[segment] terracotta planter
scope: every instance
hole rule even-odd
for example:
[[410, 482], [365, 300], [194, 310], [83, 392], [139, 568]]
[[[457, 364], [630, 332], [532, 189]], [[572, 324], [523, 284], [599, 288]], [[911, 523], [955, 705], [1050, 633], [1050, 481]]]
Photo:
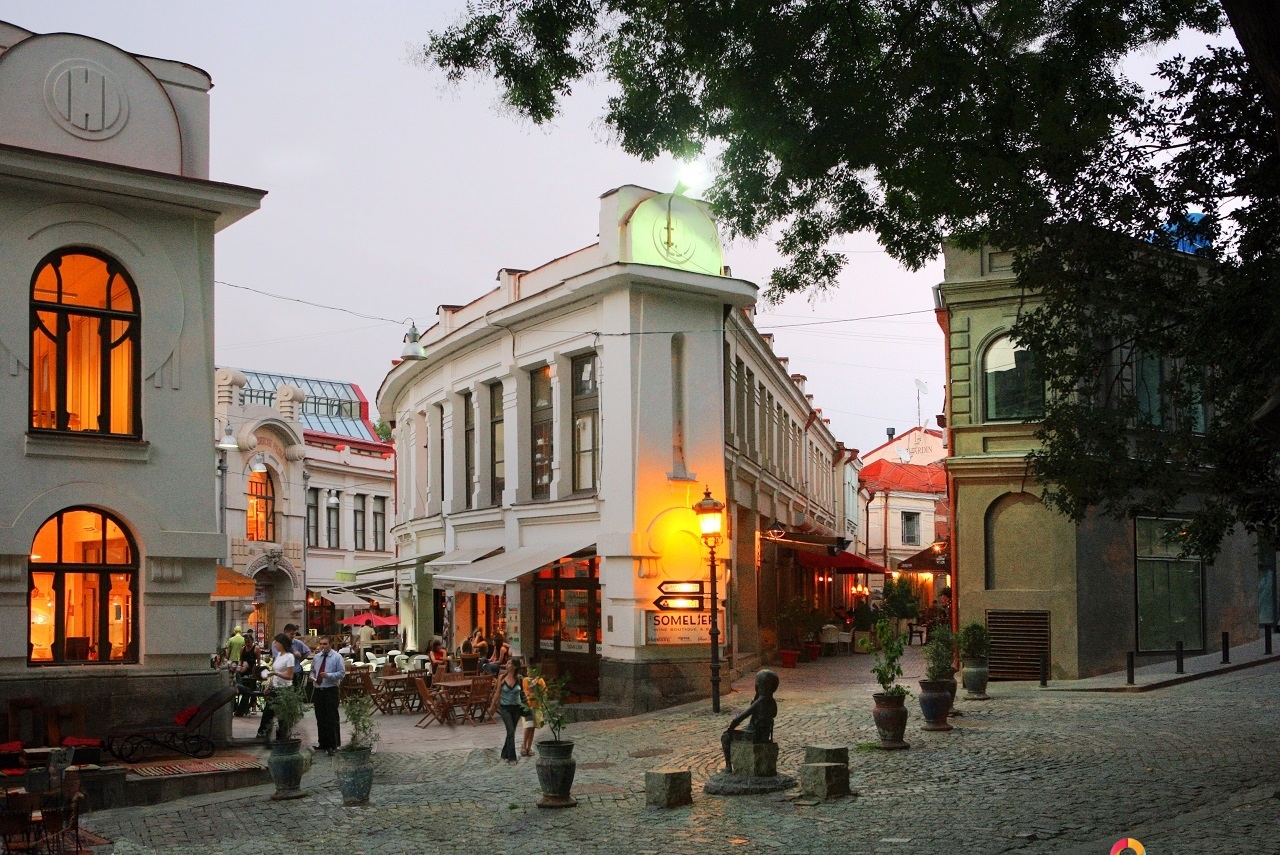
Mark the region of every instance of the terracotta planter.
[[887, 750], [909, 749], [909, 744], [903, 741], [908, 714], [905, 704], [905, 695], [893, 696], [877, 693], [872, 696], [875, 703], [873, 715], [880, 741], [878, 747]]
[[950, 708], [951, 699], [947, 689], [947, 681], [938, 681], [922, 680], [918, 682], [921, 690], [918, 700], [926, 723], [920, 728], [924, 731], [949, 731], [953, 729], [947, 722], [947, 715]]
[[793, 668], [797, 667], [800, 651], [787, 649], [781, 649], [779, 652], [782, 666], [786, 668]]
[[966, 700], [986, 700], [990, 699], [986, 692], [988, 681], [988, 663], [986, 657], [962, 659], [962, 681], [967, 693]]
[[577, 800], [570, 794], [576, 771], [576, 763], [572, 756], [574, 742], [570, 740], [543, 740], [537, 742], [538, 757], [535, 764], [542, 796], [536, 806], [543, 808], [565, 808], [577, 806]]
[[373, 780], [373, 769], [371, 759], [371, 748], [340, 749], [335, 754], [335, 776], [345, 805], [362, 805], [368, 802]]
[[804, 646], [808, 654], [809, 661], [818, 661], [821, 655], [822, 649], [821, 643], [806, 643]]
[[301, 779], [307, 768], [307, 759], [300, 751], [301, 739], [286, 739], [271, 743], [267, 765], [276, 787], [275, 793], [270, 797], [274, 800], [283, 800], [301, 798], [308, 794], [300, 788]]

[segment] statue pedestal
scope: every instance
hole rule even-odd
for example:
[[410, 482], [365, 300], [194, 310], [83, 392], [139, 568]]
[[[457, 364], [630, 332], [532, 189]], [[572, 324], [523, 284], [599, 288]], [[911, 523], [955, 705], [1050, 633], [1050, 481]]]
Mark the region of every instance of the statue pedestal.
[[743, 742], [733, 742], [730, 754], [734, 774], [752, 777], [772, 777], [777, 775], [778, 745], [774, 742], [761, 743]]

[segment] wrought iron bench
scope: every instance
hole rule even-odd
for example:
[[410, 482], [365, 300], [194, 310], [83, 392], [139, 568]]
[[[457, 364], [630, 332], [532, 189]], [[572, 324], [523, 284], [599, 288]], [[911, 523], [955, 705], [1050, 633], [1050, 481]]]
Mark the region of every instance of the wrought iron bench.
[[148, 745], [170, 750], [196, 758], [210, 757], [214, 752], [216, 746], [210, 737], [201, 732], [201, 728], [208, 722], [216, 711], [233, 700], [236, 695], [236, 688], [227, 686], [204, 700], [184, 723], [178, 724], [178, 717], [119, 726], [111, 729], [105, 738], [105, 746], [112, 755], [125, 762], [134, 762], [141, 757]]

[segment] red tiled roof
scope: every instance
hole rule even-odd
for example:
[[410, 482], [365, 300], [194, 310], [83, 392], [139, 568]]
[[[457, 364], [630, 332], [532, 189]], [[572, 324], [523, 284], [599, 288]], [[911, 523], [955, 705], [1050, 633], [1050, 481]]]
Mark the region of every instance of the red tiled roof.
[[881, 491], [885, 490], [927, 493], [945, 493], [947, 488], [945, 471], [940, 462], [923, 465], [907, 464], [881, 459], [868, 464], [861, 470], [860, 481], [863, 488], [869, 491]]

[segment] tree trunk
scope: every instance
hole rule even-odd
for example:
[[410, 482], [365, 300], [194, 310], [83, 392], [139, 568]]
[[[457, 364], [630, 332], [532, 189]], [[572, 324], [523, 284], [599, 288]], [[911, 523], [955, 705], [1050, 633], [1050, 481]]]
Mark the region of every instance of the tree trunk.
[[1246, 57], [1260, 83], [1264, 96], [1276, 122], [1277, 147], [1280, 152], [1280, 4], [1273, 0], [1221, 0], [1222, 5]]

